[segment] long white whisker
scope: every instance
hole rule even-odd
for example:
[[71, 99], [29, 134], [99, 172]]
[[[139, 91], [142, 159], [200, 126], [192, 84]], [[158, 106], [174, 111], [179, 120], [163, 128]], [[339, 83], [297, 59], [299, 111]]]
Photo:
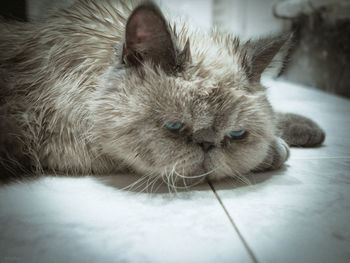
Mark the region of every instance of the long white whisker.
[[159, 177], [157, 176], [155, 176], [154, 179], [151, 184], [151, 188], [150, 192], [152, 193], [153, 191], [153, 189], [156, 183], [159, 179]]
[[[142, 192], [144, 189], [140, 191], [139, 190], [140, 188], [144, 186], [147, 181], [147, 180], [143, 180], [143, 181], [138, 184], [140, 185], [136, 185], [138, 186], [134, 188], [133, 191], [135, 191]], [[149, 177], [147, 177], [145, 176], [145, 179]]]
[[[196, 176], [186, 176], [179, 174], [175, 169], [175, 165], [172, 170], [173, 173], [175, 173], [175, 175], [183, 179], [183, 180], [188, 179], [198, 178], [202, 178], [210, 174], [216, 170], [218, 168], [215, 168], [212, 170], [203, 174]], [[175, 189], [174, 189], [176, 192], [176, 189], [189, 189], [187, 188], [192, 187], [201, 183], [202, 181], [203, 180], [198, 180], [200, 181], [193, 183], [195, 184], [187, 185], [186, 182], [184, 187], [180, 186], [175, 186], [174, 184]]]
[[166, 179], [165, 181], [163, 177], [163, 180], [167, 185], [169, 193], [171, 193], [171, 191], [169, 181], [169, 177], [167, 171], [166, 169], [164, 174]]
[[[188, 187], [186, 181], [186, 179], [182, 177], [182, 180], [184, 185], [187, 190]], [[182, 176], [184, 173], [184, 166], [182, 170]]]
[[[142, 190], [138, 190], [138, 192], [144, 192], [147, 188], [148, 190], [149, 184], [149, 182], [151, 178], [151, 175], [149, 174], [147, 174], [147, 178], [149, 178], [141, 184], [146, 186], [143, 186]], [[140, 184], [139, 189], [141, 186]]]
[[135, 185], [141, 182], [147, 178], [147, 176], [143, 175], [145, 176], [143, 176], [139, 179], [132, 183], [127, 186], [124, 187], [120, 190], [126, 190], [130, 191]]
[[158, 192], [158, 190], [162, 185], [162, 181], [161, 181], [158, 186], [155, 190], [155, 192]]
[[148, 191], [150, 186], [151, 186], [152, 179], [153, 179], [151, 174], [150, 173], [149, 178], [147, 181], [146, 187], [145, 191], [146, 189], [148, 193], [150, 191]]
[[176, 162], [172, 169], [170, 174], [171, 178], [171, 186], [173, 189], [175, 193], [177, 193], [176, 184], [175, 182], [176, 178], [174, 175], [174, 174], [176, 167], [177, 163]]
[[150, 178], [146, 181], [146, 184], [142, 190], [139, 192], [145, 192], [143, 191], [148, 190], [150, 185], [149, 182], [152, 177], [148, 177]]
[[174, 171], [176, 175], [180, 177], [180, 178], [189, 179], [200, 178], [208, 175], [214, 172], [217, 168], [214, 168], [214, 169], [210, 171], [203, 174], [202, 174], [195, 176], [186, 176], [182, 175], [177, 172], [175, 171], [177, 170]]
[[237, 179], [241, 182], [245, 184], [250, 185], [251, 183], [249, 179], [242, 174], [236, 170], [232, 168], [231, 169], [232, 173], [233, 171], [233, 178]]
[[176, 186], [176, 188], [181, 190], [182, 189], [187, 189], [194, 186], [198, 185], [202, 183], [202, 180], [200, 180], [190, 185], [186, 186]]

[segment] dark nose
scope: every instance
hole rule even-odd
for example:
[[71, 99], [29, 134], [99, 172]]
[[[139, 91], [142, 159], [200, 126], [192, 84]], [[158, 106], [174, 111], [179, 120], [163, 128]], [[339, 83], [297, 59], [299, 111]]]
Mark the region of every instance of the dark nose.
[[204, 141], [204, 142], [197, 143], [202, 147], [202, 149], [206, 152], [215, 147], [215, 145], [211, 142]]

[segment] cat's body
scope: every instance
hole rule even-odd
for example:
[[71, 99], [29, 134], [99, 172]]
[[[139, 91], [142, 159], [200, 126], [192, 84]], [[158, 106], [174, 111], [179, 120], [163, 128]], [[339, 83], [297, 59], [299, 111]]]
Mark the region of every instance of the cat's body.
[[[79, 174], [90, 173], [100, 174], [115, 173], [128, 169], [155, 177], [184, 179], [200, 177], [220, 178], [280, 167], [289, 156], [288, 146], [281, 137], [291, 145], [310, 146], [319, 145], [324, 139], [324, 132], [313, 121], [294, 115], [276, 115], [267, 100], [264, 89], [260, 84], [260, 76], [288, 38], [273, 38], [258, 42], [241, 43], [235, 38], [217, 33], [209, 35], [188, 28], [185, 23], [172, 21], [168, 24], [156, 6], [150, 3], [142, 4], [117, 1], [80, 1], [68, 9], [63, 10], [46, 20], [31, 24], [15, 23], [1, 23], [0, 28], [0, 85], [1, 99], [0, 110], [1, 130], [0, 147], [1, 166], [10, 171], [20, 163], [26, 167], [37, 170], [49, 170], [59, 173]], [[297, 143], [300, 136], [305, 138], [304, 143]]]

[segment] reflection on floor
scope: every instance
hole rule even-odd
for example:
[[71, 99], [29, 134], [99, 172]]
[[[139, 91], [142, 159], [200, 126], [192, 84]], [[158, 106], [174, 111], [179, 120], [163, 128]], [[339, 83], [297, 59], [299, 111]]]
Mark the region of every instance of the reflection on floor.
[[45, 177], [26, 182], [12, 184], [0, 187], [0, 262], [269, 262], [350, 262], [350, 140], [349, 136], [350, 122], [350, 101], [314, 90], [308, 89], [282, 82], [266, 81], [273, 104], [278, 110], [297, 112], [313, 118], [326, 130], [327, 138], [324, 146], [316, 149], [293, 149], [290, 159], [284, 169], [270, 173], [256, 174], [250, 177], [251, 185], [238, 185], [231, 181], [200, 185], [187, 192], [169, 194], [167, 188], [162, 185], [154, 195], [141, 190], [129, 191], [121, 190], [136, 179], [128, 175], [120, 175], [113, 177], [84, 177], [78, 178], [56, 177]]

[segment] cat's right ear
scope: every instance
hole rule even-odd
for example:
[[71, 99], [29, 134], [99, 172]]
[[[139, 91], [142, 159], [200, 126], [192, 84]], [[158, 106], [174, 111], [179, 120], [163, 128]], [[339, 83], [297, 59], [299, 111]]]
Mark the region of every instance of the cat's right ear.
[[291, 33], [283, 33], [283, 34], [267, 37], [255, 40], [250, 40], [246, 42], [243, 46], [243, 50], [245, 57], [244, 65], [249, 80], [253, 82], [260, 81], [261, 75], [270, 68], [275, 69], [281, 70], [286, 62], [288, 56], [291, 49], [293, 45], [294, 35]]
[[139, 66], [145, 61], [151, 61], [155, 66], [159, 66], [168, 72], [177, 67], [177, 61], [176, 46], [174, 42], [174, 37], [168, 25], [168, 24], [160, 10], [153, 2], [146, 2], [137, 7], [132, 13], [128, 19], [125, 30], [125, 42], [123, 46], [122, 57], [122, 62], [134, 66]]

